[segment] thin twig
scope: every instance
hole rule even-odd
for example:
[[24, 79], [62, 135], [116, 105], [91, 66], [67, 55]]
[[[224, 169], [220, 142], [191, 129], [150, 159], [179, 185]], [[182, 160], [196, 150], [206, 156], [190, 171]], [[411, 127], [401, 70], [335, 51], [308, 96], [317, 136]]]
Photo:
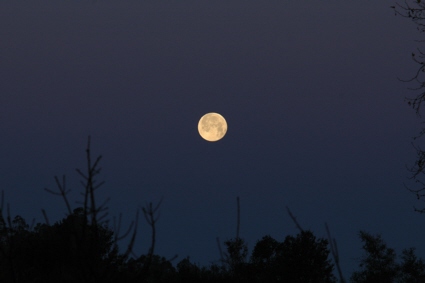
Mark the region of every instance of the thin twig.
[[131, 252], [132, 254], [133, 252], [133, 248], [135, 241], [137, 232], [138, 222], [139, 212], [137, 209], [135, 221], [135, 225], [132, 236], [128, 245], [127, 248], [126, 252], [124, 254], [124, 258], [127, 258]]
[[220, 258], [221, 262], [224, 263], [223, 253], [222, 250], [220, 242], [219, 237], [216, 237], [217, 245], [219, 250]]
[[49, 227], [50, 225], [49, 221], [46, 211], [43, 209], [41, 209], [43, 215], [46, 223]]
[[295, 216], [293, 215], [288, 206], [286, 208], [289, 215], [295, 224], [296, 226], [300, 231], [301, 232], [303, 232], [304, 231], [298, 222]]
[[334, 259], [340, 279], [340, 281], [341, 283], [345, 283], [346, 282], [343, 276], [341, 269], [339, 259], [339, 255], [336, 240], [331, 237], [331, 235], [329, 227], [327, 223], [325, 223], [325, 227], [327, 232], [330, 249]]
[[238, 196], [237, 198], [237, 224], [236, 235], [236, 239], [239, 239], [240, 223], [240, 201]]

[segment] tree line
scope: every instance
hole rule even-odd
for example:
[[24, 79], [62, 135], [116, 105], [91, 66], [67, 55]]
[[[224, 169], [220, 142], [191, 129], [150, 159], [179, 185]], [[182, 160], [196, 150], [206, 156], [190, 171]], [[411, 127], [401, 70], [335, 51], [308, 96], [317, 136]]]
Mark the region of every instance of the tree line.
[[[124, 233], [121, 229], [121, 216], [115, 221], [109, 221], [106, 202], [99, 205], [95, 197], [95, 191], [104, 183], [98, 183], [95, 178], [101, 171], [99, 164], [101, 156], [92, 161], [89, 136], [86, 152], [87, 170], [76, 170], [81, 177], [84, 188], [82, 206], [72, 209], [67, 196], [69, 192], [66, 188], [66, 179], [55, 177], [58, 190], [45, 189], [49, 193], [58, 195], [62, 198], [68, 211], [67, 216], [61, 220], [51, 224], [45, 211], [43, 209], [44, 222], [30, 225], [20, 216], [11, 217], [9, 206], [4, 207], [4, 194], [2, 193], [0, 205], [0, 282], [38, 282], [42, 283], [73, 282], [93, 283], [102, 282], [266, 282], [321, 283], [346, 282], [339, 264], [339, 256], [336, 241], [331, 236], [327, 226], [328, 238], [316, 237], [312, 231], [303, 229], [289, 209], [288, 213], [299, 230], [298, 234], [275, 239], [267, 235], [258, 240], [249, 255], [247, 244], [239, 234], [240, 211], [239, 198], [237, 204], [237, 236], [224, 242], [224, 250], [217, 238], [221, 258], [208, 266], [199, 266], [186, 257], [177, 262], [177, 257], [167, 259], [155, 253], [156, 226], [158, 219], [158, 212], [161, 202], [155, 205], [151, 203], [140, 209], [151, 229], [151, 242], [148, 253], [138, 256], [131, 250], [137, 237], [138, 213]], [[416, 256], [414, 248], [405, 249], [399, 257], [394, 250], [386, 245], [380, 235], [373, 235], [361, 230], [359, 236], [363, 244], [364, 255], [359, 261], [359, 270], [350, 275], [350, 282], [358, 283], [396, 283], [425, 282], [425, 263], [423, 259]], [[125, 238], [129, 239], [128, 245], [122, 251], [118, 247], [118, 242]]]
[[[241, 238], [234, 238], [224, 242], [225, 248], [222, 260], [208, 266], [199, 266], [186, 257], [173, 264], [174, 259], [168, 259], [155, 254], [136, 256], [118, 250], [113, 229], [104, 224], [97, 224], [96, 228], [84, 215], [83, 207], [79, 207], [63, 219], [51, 225], [44, 223], [37, 223], [32, 229], [19, 214], [12, 219], [0, 218], [0, 282], [185, 282], [281, 282], [318, 283], [345, 282], [343, 275], [338, 281], [335, 275], [335, 261], [331, 259], [328, 239], [316, 237], [312, 231], [302, 230], [296, 235], [289, 235], [280, 241], [268, 235], [257, 241], [250, 255], [245, 241]], [[425, 263], [423, 259], [416, 256], [414, 248], [405, 249], [398, 257], [393, 248], [388, 247], [380, 235], [373, 235], [361, 230], [359, 236], [363, 244], [363, 257], [359, 259], [359, 270], [350, 275], [350, 282], [360, 283], [425, 282]]]

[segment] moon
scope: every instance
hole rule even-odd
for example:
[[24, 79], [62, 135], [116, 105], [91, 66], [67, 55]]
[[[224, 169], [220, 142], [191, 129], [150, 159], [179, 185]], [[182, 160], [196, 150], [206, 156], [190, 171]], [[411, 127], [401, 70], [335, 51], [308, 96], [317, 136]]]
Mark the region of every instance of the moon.
[[226, 121], [223, 116], [217, 113], [211, 112], [203, 115], [199, 121], [198, 126], [198, 130], [201, 137], [206, 140], [212, 142], [218, 141], [224, 137], [227, 131], [228, 126]]

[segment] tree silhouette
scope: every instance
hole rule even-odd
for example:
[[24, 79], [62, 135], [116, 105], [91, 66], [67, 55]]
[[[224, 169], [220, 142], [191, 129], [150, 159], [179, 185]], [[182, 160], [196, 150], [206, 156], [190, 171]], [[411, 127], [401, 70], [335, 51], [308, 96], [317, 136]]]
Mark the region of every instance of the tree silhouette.
[[[111, 267], [111, 262], [116, 262], [117, 254], [113, 248], [112, 231], [100, 225], [96, 230], [90, 223], [87, 227], [85, 238], [81, 237], [86, 220], [83, 216], [82, 208], [74, 209], [73, 214], [51, 226], [39, 223], [31, 231], [24, 219], [18, 215], [13, 219], [13, 226], [6, 232], [10, 235], [1, 242], [1, 249], [13, 256], [7, 262], [2, 256], [0, 261], [1, 271], [1, 282], [55, 282], [62, 282], [65, 278], [69, 282], [93, 282], [101, 278], [100, 274], [106, 274]], [[94, 230], [98, 232], [97, 242], [94, 241]]]
[[[402, 81], [414, 84], [414, 85], [411, 89], [419, 93], [414, 96], [406, 98], [407, 104], [413, 108], [418, 117], [422, 118], [423, 112], [423, 104], [425, 101], [425, 53], [420, 47], [411, 54], [413, 60], [418, 66], [413, 75], [408, 79], [399, 79]], [[418, 200], [425, 200], [425, 183], [423, 179], [425, 172], [425, 151], [421, 146], [416, 144], [418, 140], [423, 140], [425, 133], [425, 128], [422, 128], [419, 133], [414, 139], [413, 145], [416, 151], [417, 157], [413, 165], [408, 169], [411, 173], [411, 179], [420, 187], [413, 189], [408, 187], [407, 189], [411, 192], [415, 194]], [[418, 0], [404, 0], [402, 3], [397, 2], [395, 5], [390, 7], [395, 10], [395, 14], [410, 19], [416, 24], [418, 31], [422, 33], [425, 32], [425, 2]], [[416, 212], [425, 213], [425, 207], [421, 208], [415, 208]], [[425, 41], [419, 40], [420, 44]]]
[[[64, 175], [61, 180], [55, 176], [57, 191], [46, 189], [49, 193], [63, 197], [69, 215], [51, 226], [46, 211], [42, 210], [46, 223], [39, 223], [32, 229], [19, 214], [12, 221], [8, 204], [6, 215], [4, 213], [4, 196], [3, 192], [0, 204], [0, 282], [132, 282], [133, 279], [139, 282], [157, 278], [158, 270], [167, 270], [163, 267], [171, 264], [168, 260], [162, 259], [153, 254], [155, 242], [155, 226], [159, 204], [154, 209], [151, 205], [142, 209], [149, 224], [152, 228], [152, 243], [147, 256], [143, 255], [135, 259], [130, 257], [135, 240], [137, 230], [138, 214], [125, 233], [121, 234], [121, 214], [117, 224], [114, 217], [113, 229], [108, 226], [109, 221], [104, 220], [108, 214], [107, 201], [99, 205], [95, 199], [95, 192], [104, 182], [97, 183], [94, 177], [100, 173], [99, 163], [102, 156], [97, 157], [92, 163], [89, 137], [86, 151], [87, 165], [87, 170], [75, 169], [83, 179], [82, 183], [84, 188], [82, 206], [72, 210], [68, 197], [70, 190], [66, 188], [66, 180]], [[124, 254], [119, 252], [117, 242], [128, 236], [132, 237]], [[131, 273], [131, 267], [143, 266], [137, 272]]]
[[417, 257], [414, 252], [415, 248], [411, 248], [403, 250], [401, 258], [402, 258], [402, 262], [399, 269], [400, 271], [400, 282], [411, 283], [416, 283], [425, 282], [425, 264], [423, 260], [418, 258]]
[[367, 282], [383, 283], [387, 282], [390, 283], [395, 281], [399, 272], [396, 262], [396, 255], [394, 250], [387, 247], [380, 235], [376, 236], [373, 236], [363, 231], [360, 231], [359, 235], [363, 243], [363, 248], [366, 254], [361, 260], [360, 263], [361, 271], [354, 272], [351, 278], [351, 281], [356, 283]]
[[[300, 231], [296, 236], [288, 235], [281, 242], [267, 235], [257, 242], [249, 256], [247, 243], [239, 236], [240, 218], [240, 203], [237, 197], [237, 222], [236, 237], [224, 242], [226, 252], [220, 252], [221, 257], [219, 262], [202, 267], [190, 262], [189, 257], [184, 258], [174, 267], [170, 260], [155, 254], [156, 225], [159, 215], [158, 211], [162, 200], [156, 205], [149, 203], [141, 209], [151, 229], [151, 244], [146, 254], [136, 256], [132, 249], [136, 236], [138, 215], [126, 231], [121, 233], [121, 214], [117, 221], [113, 217], [113, 227], [109, 226], [110, 221], [106, 221], [107, 207], [96, 203], [94, 191], [98, 186], [93, 178], [101, 171], [98, 167], [100, 157], [91, 164], [89, 139], [87, 150], [88, 167], [87, 173], [77, 170], [83, 178], [84, 189], [82, 206], [72, 209], [68, 199], [65, 178], [54, 178], [58, 187], [58, 192], [46, 190], [62, 197], [69, 212], [64, 218], [51, 225], [46, 212], [42, 210], [46, 223], [29, 224], [19, 215], [11, 218], [9, 204], [4, 207], [4, 194], [2, 193], [0, 203], [0, 282], [38, 282], [42, 283], [59, 282], [107, 283], [114, 282], [248, 282], [334, 283], [336, 279], [333, 274], [334, 266], [329, 258], [331, 251], [337, 266], [341, 282], [345, 282], [338, 264], [339, 258], [336, 242], [331, 236], [327, 225], [328, 239], [318, 238], [311, 231], [303, 229], [289, 209], [288, 213]], [[414, 283], [425, 282], [425, 262], [416, 256], [413, 248], [403, 250], [399, 264], [394, 250], [387, 247], [380, 236], [372, 236], [365, 232], [359, 232], [366, 253], [360, 262], [360, 271], [354, 272], [351, 278], [353, 283], [366, 282], [392, 282]], [[130, 235], [130, 241], [124, 253], [119, 252], [117, 242]]]
[[255, 273], [256, 281], [271, 282], [277, 282], [280, 278], [280, 262], [282, 255], [282, 243], [280, 243], [270, 236], [267, 235], [257, 242], [252, 252], [250, 260]]
[[243, 282], [247, 280], [249, 267], [247, 263], [248, 248], [246, 242], [242, 238], [238, 237], [237, 238], [231, 239], [224, 242], [227, 252], [225, 255], [225, 263], [227, 268], [226, 270], [231, 278], [237, 282]]
[[179, 281], [184, 282], [195, 282], [200, 280], [201, 278], [201, 268], [200, 268], [196, 265], [190, 262], [190, 261], [189, 257], [186, 257], [177, 264], [177, 271], [179, 275]]
[[283, 266], [282, 275], [284, 281], [293, 282], [318, 282], [335, 282], [335, 279], [332, 273], [333, 269], [333, 265], [328, 258], [330, 252], [327, 247], [328, 243], [326, 239], [317, 239], [311, 231], [302, 231], [295, 237], [291, 236], [287, 236], [282, 244], [280, 257], [282, 268]]
[[336, 282], [333, 272], [333, 265], [328, 257], [330, 253], [326, 239], [317, 239], [311, 231], [303, 231], [295, 236], [287, 236], [282, 243], [269, 236], [265, 236], [257, 242], [248, 261], [247, 257], [248, 254], [246, 244], [241, 238], [229, 240], [225, 242], [227, 249], [227, 257], [226, 264], [221, 267], [216, 265], [212, 265], [208, 268], [201, 268], [190, 262], [189, 258], [185, 258], [177, 264], [177, 275], [180, 281], [177, 282], [251, 282], [260, 283], [265, 282], [322, 283], [331, 283]]
[[363, 231], [360, 231], [359, 235], [363, 244], [363, 248], [366, 254], [360, 259], [359, 267], [362, 269], [353, 273], [351, 277], [351, 282], [356, 283], [418, 283], [425, 282], [425, 265], [422, 259], [418, 259], [414, 253], [414, 249], [412, 248], [403, 250], [400, 263], [397, 262], [397, 256], [394, 249], [388, 247], [379, 234], [375, 236]]

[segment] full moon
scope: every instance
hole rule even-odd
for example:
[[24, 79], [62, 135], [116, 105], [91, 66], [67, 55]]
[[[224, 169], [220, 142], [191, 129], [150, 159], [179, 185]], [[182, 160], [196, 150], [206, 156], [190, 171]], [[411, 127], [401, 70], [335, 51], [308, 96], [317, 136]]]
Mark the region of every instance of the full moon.
[[200, 136], [204, 139], [208, 141], [213, 142], [217, 141], [223, 138], [227, 131], [227, 123], [223, 116], [217, 113], [211, 112], [213, 113], [208, 113], [201, 117], [198, 124], [198, 129]]

